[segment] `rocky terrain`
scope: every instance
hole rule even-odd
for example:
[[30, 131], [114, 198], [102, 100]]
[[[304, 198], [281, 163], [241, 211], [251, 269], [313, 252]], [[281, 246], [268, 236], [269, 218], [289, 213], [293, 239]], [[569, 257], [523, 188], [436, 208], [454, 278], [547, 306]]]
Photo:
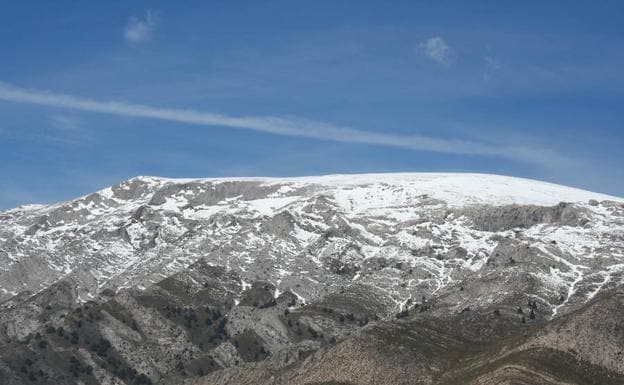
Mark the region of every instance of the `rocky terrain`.
[[23, 206], [0, 213], [0, 384], [589, 384], [624, 384], [624, 199], [531, 180], [479, 174], [370, 174], [279, 179], [261, 178], [188, 180], [140, 177], [72, 201], [44, 206]]

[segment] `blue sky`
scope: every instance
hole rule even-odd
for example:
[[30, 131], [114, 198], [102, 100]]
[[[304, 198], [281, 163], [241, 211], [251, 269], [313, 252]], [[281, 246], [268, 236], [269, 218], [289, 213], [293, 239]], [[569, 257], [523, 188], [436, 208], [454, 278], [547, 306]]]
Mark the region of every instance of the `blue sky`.
[[415, 2], [270, 1], [124, 2], [58, 2], [7, 2], [0, 15], [0, 208], [69, 199], [138, 175], [180, 177], [239, 176], [283, 176], [337, 173], [413, 171], [457, 171], [494, 173], [533, 178], [624, 196], [624, 2], [552, 1]]

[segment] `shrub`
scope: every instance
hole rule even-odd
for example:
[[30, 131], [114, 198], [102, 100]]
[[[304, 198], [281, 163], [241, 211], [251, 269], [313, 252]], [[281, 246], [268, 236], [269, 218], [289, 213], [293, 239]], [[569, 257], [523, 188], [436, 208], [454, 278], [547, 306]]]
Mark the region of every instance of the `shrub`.
[[99, 338], [98, 342], [90, 344], [90, 349], [95, 352], [99, 355], [103, 357], [107, 355], [108, 350], [111, 346], [110, 342], [103, 338]]
[[406, 309], [396, 314], [396, 318], [399, 319], [406, 317], [409, 315], [409, 311]]
[[134, 379], [134, 384], [137, 385], [145, 384], [148, 385], [152, 384], [152, 383], [149, 377], [148, 378], [145, 374], [141, 373]]

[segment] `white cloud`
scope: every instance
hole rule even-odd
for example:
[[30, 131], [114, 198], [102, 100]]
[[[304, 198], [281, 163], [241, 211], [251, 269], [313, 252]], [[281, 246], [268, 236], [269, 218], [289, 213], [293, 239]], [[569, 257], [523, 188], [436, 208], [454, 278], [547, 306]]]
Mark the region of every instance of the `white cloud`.
[[124, 28], [124, 36], [127, 41], [133, 43], [142, 43], [150, 40], [158, 20], [157, 14], [148, 10], [143, 18], [132, 17]]
[[292, 117], [257, 116], [245, 117], [230, 116], [184, 109], [157, 108], [144, 105], [124, 103], [111, 101], [105, 102], [36, 90], [32, 90], [16, 87], [0, 82], [0, 100], [24, 103], [123, 116], [147, 118], [206, 126], [216, 126], [259, 131], [273, 134], [341, 142], [367, 144], [441, 153], [489, 156], [542, 165], [568, 162], [569, 160], [548, 149], [510, 145], [505, 145], [459, 139], [446, 139], [420, 135], [406, 135], [366, 131], [344, 126]]
[[436, 36], [428, 39], [420, 45], [427, 57], [439, 64], [446, 66], [450, 64], [450, 57], [451, 49], [442, 37]]

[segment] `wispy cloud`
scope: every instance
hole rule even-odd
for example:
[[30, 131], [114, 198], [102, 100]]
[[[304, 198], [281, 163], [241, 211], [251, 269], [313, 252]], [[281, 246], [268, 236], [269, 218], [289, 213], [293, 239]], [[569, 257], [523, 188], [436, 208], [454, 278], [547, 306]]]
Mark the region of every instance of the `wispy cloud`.
[[344, 126], [293, 117], [256, 116], [240, 117], [183, 109], [158, 108], [144, 105], [109, 101], [101, 101], [42, 91], [21, 88], [0, 82], [0, 100], [23, 103], [124, 116], [156, 119], [205, 126], [216, 126], [259, 131], [273, 134], [350, 143], [358, 143], [451, 154], [478, 155], [502, 158], [542, 165], [566, 162], [566, 158], [548, 149], [497, 144], [459, 139], [446, 139], [420, 135], [405, 135], [366, 131]]
[[124, 36], [127, 41], [133, 43], [140, 43], [148, 41], [151, 39], [152, 35], [158, 21], [158, 17], [157, 14], [151, 11], [147, 11], [143, 18], [132, 17], [124, 28]]
[[90, 141], [92, 132], [84, 126], [82, 120], [75, 116], [64, 114], [54, 114], [47, 117], [52, 130], [44, 131], [41, 135], [41, 139], [49, 139], [63, 144], [72, 145], [79, 145], [84, 144]]
[[493, 77], [502, 67], [500, 61], [493, 57], [489, 56], [484, 56], [484, 66], [483, 77], [484, 81], [490, 81]]
[[15, 141], [37, 142], [48, 145], [77, 146], [86, 144], [92, 139], [92, 131], [83, 125], [80, 119], [72, 115], [60, 114], [54, 114], [43, 116], [39, 119], [33, 121], [27, 127], [19, 128], [14, 125], [8, 127], [0, 128], [0, 141], [3, 139]]
[[424, 42], [420, 44], [420, 47], [424, 52], [427, 57], [441, 65], [448, 66], [450, 63], [450, 56], [451, 50], [449, 46], [446, 42], [442, 37], [436, 36], [428, 39]]
[[49, 120], [52, 126], [57, 129], [64, 131], [74, 131], [79, 128], [79, 123], [77, 118], [71, 116], [58, 114], [53, 115], [49, 116]]

